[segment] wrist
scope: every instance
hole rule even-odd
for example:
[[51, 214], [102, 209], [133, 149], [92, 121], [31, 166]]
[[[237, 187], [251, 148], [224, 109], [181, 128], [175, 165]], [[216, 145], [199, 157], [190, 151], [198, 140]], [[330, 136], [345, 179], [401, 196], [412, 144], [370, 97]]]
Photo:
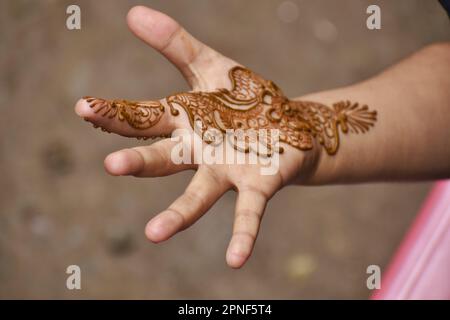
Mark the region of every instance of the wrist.
[[367, 98], [360, 85], [328, 91], [313, 93], [293, 100], [301, 102], [306, 106], [312, 105], [312, 110], [308, 110], [307, 114], [314, 137], [314, 148], [305, 152], [305, 163], [296, 180], [296, 184], [309, 185], [328, 184], [350, 182], [354, 180], [352, 176], [358, 173], [361, 162], [359, 153], [364, 152], [360, 143], [364, 144], [369, 141], [363, 135], [370, 135], [376, 125], [377, 114], [371, 106], [367, 107], [364, 102]]

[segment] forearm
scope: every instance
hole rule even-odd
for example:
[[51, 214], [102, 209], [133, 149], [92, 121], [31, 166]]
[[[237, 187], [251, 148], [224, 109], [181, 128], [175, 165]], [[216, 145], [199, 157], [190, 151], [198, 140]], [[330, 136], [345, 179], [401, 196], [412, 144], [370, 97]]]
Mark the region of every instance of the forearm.
[[366, 134], [348, 135], [341, 133], [339, 149], [335, 155], [330, 156], [322, 152], [316, 166], [310, 176], [305, 179], [299, 179], [302, 184], [346, 183], [372, 181], [433, 179], [450, 177], [450, 43], [432, 45], [418, 52], [380, 74], [366, 81], [344, 88], [304, 96], [298, 99], [318, 102], [330, 105], [338, 101], [347, 100], [368, 105], [370, 109], [377, 111], [377, 122]]

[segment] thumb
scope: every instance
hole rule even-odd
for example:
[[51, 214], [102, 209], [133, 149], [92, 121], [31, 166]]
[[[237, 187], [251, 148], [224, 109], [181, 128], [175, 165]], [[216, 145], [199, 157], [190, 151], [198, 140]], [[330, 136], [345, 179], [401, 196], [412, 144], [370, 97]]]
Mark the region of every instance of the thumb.
[[225, 58], [217, 52], [196, 39], [183, 28], [173, 19], [165, 14], [143, 6], [136, 6], [131, 9], [127, 16], [127, 23], [132, 32], [139, 38], [162, 54], [179, 69], [190, 85], [195, 89], [208, 89], [210, 86], [206, 80], [214, 69], [220, 69], [224, 61], [229, 62], [224, 65], [232, 65], [231, 60]]

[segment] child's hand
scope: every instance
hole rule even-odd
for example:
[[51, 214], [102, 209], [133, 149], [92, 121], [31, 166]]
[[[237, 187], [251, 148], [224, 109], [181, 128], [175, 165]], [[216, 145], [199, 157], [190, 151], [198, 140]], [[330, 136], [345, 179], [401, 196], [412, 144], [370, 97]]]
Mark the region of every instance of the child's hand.
[[[192, 88], [191, 92], [174, 94], [158, 101], [145, 101], [109, 100], [87, 97], [79, 101], [76, 106], [77, 114], [107, 131], [130, 137], [146, 138], [171, 134], [176, 129], [186, 129], [191, 138], [198, 134], [205, 140], [205, 129], [212, 129], [222, 133], [229, 129], [277, 129], [283, 146], [279, 147], [265, 140], [267, 156], [279, 156], [279, 170], [269, 175], [261, 175], [262, 164], [175, 164], [171, 158], [172, 149], [178, 142], [165, 139], [148, 146], [122, 150], [111, 154], [105, 160], [105, 168], [111, 175], [132, 175], [142, 177], [165, 176], [188, 169], [198, 170], [185, 192], [167, 209], [152, 219], [146, 227], [146, 235], [153, 242], [164, 241], [195, 222], [228, 190], [235, 189], [238, 193], [233, 234], [226, 256], [227, 262], [231, 267], [240, 268], [251, 254], [267, 201], [281, 188], [296, 178], [308, 176], [315, 167], [322, 150], [333, 155], [339, 148], [339, 128], [344, 132], [366, 132], [376, 119], [375, 112], [368, 111], [367, 107], [347, 102], [337, 103], [330, 107], [314, 102], [288, 100], [274, 83], [261, 77], [196, 40], [171, 18], [159, 12], [143, 7], [135, 7], [129, 13], [127, 18], [130, 29], [141, 39], [160, 52], [179, 69]], [[239, 152], [244, 152], [247, 160], [251, 151], [245, 143]]]

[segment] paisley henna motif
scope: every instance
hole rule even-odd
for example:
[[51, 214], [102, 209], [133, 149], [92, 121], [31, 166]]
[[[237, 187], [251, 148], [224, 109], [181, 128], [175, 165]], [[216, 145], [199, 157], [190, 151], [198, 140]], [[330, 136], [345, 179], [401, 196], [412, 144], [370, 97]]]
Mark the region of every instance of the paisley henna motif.
[[[211, 92], [188, 92], [171, 95], [164, 99], [167, 104], [172, 115], [177, 116], [180, 112], [174, 107], [177, 105], [184, 109], [188, 116], [192, 127], [201, 134], [211, 129], [224, 133], [228, 130], [242, 130], [279, 129], [279, 141], [286, 143], [301, 150], [310, 150], [313, 146], [313, 138], [318, 141], [330, 155], [336, 154], [339, 146], [339, 128], [342, 133], [365, 133], [373, 126], [377, 118], [377, 111], [369, 111], [367, 106], [347, 101], [337, 102], [330, 107], [320, 103], [305, 101], [294, 101], [287, 99], [280, 89], [271, 81], [266, 80], [244, 67], [236, 66], [229, 71], [229, 76], [232, 83], [231, 90], [221, 89]], [[129, 125], [136, 129], [146, 129], [155, 125], [161, 118], [165, 110], [164, 104], [156, 101], [148, 102], [137, 102], [122, 100], [109, 101], [95, 98], [87, 97], [87, 101], [96, 112], [111, 118], [117, 117], [120, 121], [127, 121]], [[284, 152], [281, 147], [278, 152]]]

